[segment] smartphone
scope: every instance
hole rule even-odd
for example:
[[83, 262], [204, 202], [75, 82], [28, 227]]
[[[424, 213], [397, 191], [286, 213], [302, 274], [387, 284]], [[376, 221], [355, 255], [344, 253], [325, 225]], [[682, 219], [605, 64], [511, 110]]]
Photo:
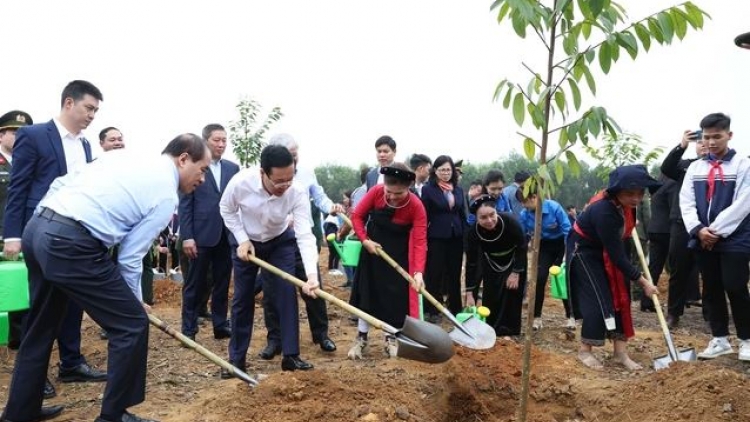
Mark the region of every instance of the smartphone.
[[703, 133], [702, 129], [699, 129], [695, 131], [694, 130], [693, 135], [690, 140], [691, 142], [695, 142], [703, 139]]

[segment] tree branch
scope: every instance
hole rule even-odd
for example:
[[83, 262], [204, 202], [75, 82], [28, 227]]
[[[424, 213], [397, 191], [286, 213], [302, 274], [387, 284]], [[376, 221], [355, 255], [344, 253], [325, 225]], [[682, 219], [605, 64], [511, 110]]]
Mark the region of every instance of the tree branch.
[[536, 79], [540, 80], [545, 87], [546, 87], [546, 84], [537, 73], [532, 70], [525, 62], [521, 62], [522, 66], [528, 70], [534, 77]]
[[526, 135], [519, 131], [515, 132], [522, 137], [529, 139], [538, 147], [541, 148], [541, 145], [533, 139], [533, 137]]

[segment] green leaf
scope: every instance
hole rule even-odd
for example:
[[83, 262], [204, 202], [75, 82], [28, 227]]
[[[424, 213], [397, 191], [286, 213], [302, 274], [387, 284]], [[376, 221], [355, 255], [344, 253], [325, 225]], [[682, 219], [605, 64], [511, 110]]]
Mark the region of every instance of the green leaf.
[[559, 147], [562, 149], [566, 147], [568, 143], [568, 131], [565, 129], [563, 129], [559, 131], [560, 133], [559, 137], [558, 142]]
[[587, 120], [588, 130], [595, 138], [598, 137], [601, 132], [601, 128], [602, 124], [596, 113], [591, 112], [588, 116]]
[[513, 103], [513, 110], [514, 118], [518, 126], [522, 126], [525, 118], [524, 99], [523, 94], [519, 92], [515, 95]]
[[566, 151], [566, 156], [571, 173], [577, 177], [580, 176], [580, 169], [581, 171], [580, 165], [575, 154], [571, 151]]
[[520, 38], [525, 39], [526, 33], [526, 29], [528, 22], [520, 13], [514, 10], [510, 15], [512, 23], [513, 28], [516, 33]]
[[577, 4], [578, 8], [582, 13], [584, 17], [588, 19], [593, 20], [593, 17], [591, 11], [589, 7], [589, 0], [577, 0]]
[[664, 38], [664, 42], [668, 44], [671, 43], [674, 33], [673, 23], [670, 15], [665, 12], [660, 12], [657, 17]]
[[591, 12], [592, 17], [597, 18], [602, 11], [604, 6], [604, 0], [589, 0], [589, 8]]
[[658, 21], [654, 18], [649, 18], [647, 22], [648, 23], [648, 27], [652, 36], [659, 44], [663, 44], [665, 40], [660, 26]]
[[687, 27], [688, 25], [687, 20], [687, 16], [684, 12], [677, 8], [672, 8], [670, 13], [674, 25], [675, 33], [679, 40], [683, 40], [687, 32]]
[[510, 106], [512, 95], [514, 89], [514, 85], [510, 84], [508, 84], [508, 89], [504, 98], [503, 103], [503, 108], [508, 109]]
[[596, 83], [594, 78], [590, 71], [589, 66], [584, 66], [583, 69], [584, 76], [586, 80], [588, 86], [590, 90], [593, 95], [596, 95]]
[[591, 24], [587, 21], [585, 21], [581, 23], [581, 25], [582, 33], [585, 40], [588, 40], [591, 34], [591, 30], [592, 28]]
[[581, 105], [581, 94], [578, 85], [573, 78], [568, 78], [568, 82], [570, 86], [571, 92], [573, 99], [573, 103], [576, 110], [579, 110]]
[[690, 2], [685, 2], [685, 10], [689, 16], [688, 21], [694, 29], [702, 28], [704, 23], [703, 17], [705, 13], [699, 8]]
[[574, 34], [570, 34], [563, 37], [563, 42], [562, 44], [564, 52], [569, 56], [574, 55], [577, 51], [577, 40]]
[[527, 159], [531, 161], [534, 161], [535, 157], [535, 150], [536, 146], [534, 141], [530, 138], [525, 138], [523, 143], [524, 151], [525, 154]]
[[554, 94], [554, 98], [557, 108], [561, 113], [565, 113], [565, 104], [566, 104], [564, 92], [558, 89]]
[[620, 47], [617, 43], [617, 42], [614, 38], [607, 42], [610, 44], [611, 50], [612, 61], [616, 63], [619, 59], [620, 55]]
[[609, 43], [606, 42], [600, 47], [598, 57], [599, 55], [599, 63], [602, 70], [605, 74], [608, 74], [612, 64], [611, 49]]
[[499, 98], [503, 88], [507, 85], [509, 80], [505, 79], [498, 83], [498, 84], [493, 95], [493, 102], [497, 102]]
[[627, 31], [624, 31], [616, 35], [618, 44], [624, 47], [633, 60], [636, 58], [638, 53], [638, 46], [636, 38], [633, 34]]
[[639, 23], [635, 25], [635, 31], [645, 50], [648, 52], [650, 48], [651, 44], [651, 36], [646, 27]]
[[595, 50], [591, 49], [592, 50], [588, 50], [585, 54], [586, 60], [588, 63], [592, 63], [596, 56], [596, 54]]
[[554, 167], [556, 179], [558, 184], [562, 184], [564, 177], [564, 169], [561, 161], [559, 160], [555, 160], [554, 163]]
[[539, 175], [543, 180], [547, 181], [551, 181], [551, 179], [549, 171], [547, 166], [540, 166], [538, 170]]
[[506, 1], [503, 0], [504, 2], [500, 9], [498, 13], [497, 21], [500, 22], [505, 18], [507, 14], [510, 9], [510, 3]]

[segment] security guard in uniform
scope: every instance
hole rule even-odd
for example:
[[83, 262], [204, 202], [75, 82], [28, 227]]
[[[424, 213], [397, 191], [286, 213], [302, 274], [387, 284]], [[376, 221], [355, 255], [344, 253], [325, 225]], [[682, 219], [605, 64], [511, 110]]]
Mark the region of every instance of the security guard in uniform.
[[[8, 187], [10, 180], [10, 175], [12, 164], [12, 155], [16, 130], [20, 127], [33, 124], [32, 118], [28, 113], [18, 110], [14, 110], [4, 114], [0, 118], [0, 248], [2, 248], [2, 240], [3, 224]], [[8, 347], [15, 350], [20, 344], [20, 339], [23, 316], [24, 312], [11, 312], [9, 316], [10, 322], [10, 329]]]

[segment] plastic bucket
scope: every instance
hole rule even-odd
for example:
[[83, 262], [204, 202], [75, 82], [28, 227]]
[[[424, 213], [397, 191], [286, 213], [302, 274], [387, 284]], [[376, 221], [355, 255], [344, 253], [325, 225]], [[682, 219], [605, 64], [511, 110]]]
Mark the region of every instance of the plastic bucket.
[[0, 345], [7, 345], [9, 336], [9, 320], [7, 312], [0, 312]]
[[558, 299], [568, 299], [568, 292], [566, 278], [566, 270], [564, 262], [562, 266], [554, 266], [550, 267], [550, 288], [552, 297]]
[[342, 265], [350, 267], [357, 267], [362, 246], [361, 241], [347, 237], [344, 241], [340, 242], [334, 240], [329, 243], [335, 247], [338, 252], [340, 259]]
[[23, 261], [0, 261], [0, 312], [6, 312], [24, 310], [29, 308], [29, 297], [28, 274], [27, 267]]

